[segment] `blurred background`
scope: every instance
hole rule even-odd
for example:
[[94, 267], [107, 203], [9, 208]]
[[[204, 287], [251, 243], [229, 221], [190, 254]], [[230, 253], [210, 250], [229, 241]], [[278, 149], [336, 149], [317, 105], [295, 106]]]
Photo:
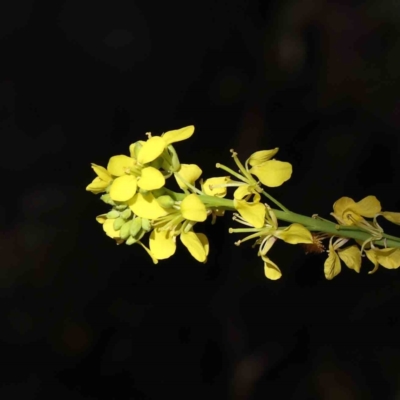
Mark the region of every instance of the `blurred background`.
[[55, 2], [18, 0], [0, 5], [0, 127], [1, 131], [0, 164], [2, 180], [0, 249], [1, 370], [0, 398], [42, 399], [53, 395], [60, 399], [160, 399], [168, 395], [176, 398], [263, 399], [268, 398], [311, 400], [400, 399], [400, 271], [380, 269], [372, 276], [366, 273], [373, 265], [364, 260], [360, 275], [346, 269], [332, 281], [325, 281], [322, 268], [326, 255], [305, 255], [299, 247], [277, 243], [269, 254], [284, 272], [279, 282], [268, 281], [252, 245], [233, 246], [229, 217], [198, 227], [210, 237], [211, 251], [207, 265], [196, 263], [182, 245], [175, 257], [154, 266], [141, 247], [117, 246], [103, 232], [94, 217], [107, 209], [103, 203], [84, 188], [94, 177], [90, 162], [105, 165], [111, 155], [127, 153], [129, 144], [142, 138], [147, 131], [157, 134], [191, 124], [197, 126], [193, 138], [176, 146], [182, 162], [200, 164], [205, 177], [218, 175], [214, 162], [231, 163], [229, 148], [236, 148], [243, 160], [256, 150], [280, 147], [278, 159], [290, 161], [295, 169], [290, 181], [272, 192], [290, 209], [309, 215], [316, 213], [327, 218], [335, 200], [344, 195], [358, 200], [370, 194], [378, 196], [385, 210], [400, 211], [399, 129], [400, 125], [400, 4], [387, 0], [354, 1], [302, 0], [220, 0], [152, 2], [128, 0]]

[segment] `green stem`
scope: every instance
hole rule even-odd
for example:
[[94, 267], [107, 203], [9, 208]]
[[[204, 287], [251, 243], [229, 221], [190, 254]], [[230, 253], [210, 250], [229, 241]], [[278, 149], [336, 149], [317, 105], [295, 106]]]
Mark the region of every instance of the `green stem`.
[[291, 212], [277, 200], [269, 194], [263, 190], [262, 193], [265, 196], [269, 199], [276, 205], [282, 209], [282, 210], [286, 212]]
[[[346, 226], [347, 227], [341, 226], [334, 222], [306, 216], [288, 211], [272, 209], [278, 219], [279, 220], [291, 223], [297, 223], [301, 224], [311, 231], [316, 232], [326, 233], [330, 235], [363, 241], [368, 240], [371, 236], [369, 233], [360, 229], [355, 226], [354, 227]], [[204, 195], [198, 196], [206, 206], [233, 211], [236, 211], [232, 200]], [[400, 248], [400, 238], [383, 233], [382, 235], [383, 239], [374, 241], [375, 245], [386, 246], [390, 248]], [[167, 189], [166, 192], [177, 201], [181, 201], [186, 195], [182, 193], [176, 193]]]

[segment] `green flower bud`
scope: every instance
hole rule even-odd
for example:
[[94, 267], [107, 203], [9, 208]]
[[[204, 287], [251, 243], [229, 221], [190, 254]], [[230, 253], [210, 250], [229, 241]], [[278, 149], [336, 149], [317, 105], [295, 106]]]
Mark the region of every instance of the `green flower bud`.
[[142, 218], [141, 225], [142, 223], [142, 229], [147, 232], [151, 231], [152, 228], [151, 223], [148, 219]]
[[130, 228], [130, 235], [133, 237], [135, 237], [142, 228], [142, 218], [138, 217], [133, 220], [131, 225]]
[[131, 236], [129, 236], [127, 240], [125, 242], [126, 245], [131, 245], [137, 242], [139, 240]]
[[125, 210], [127, 207], [127, 205], [123, 204], [118, 204], [120, 205], [116, 205], [115, 208], [116, 210], [121, 211]]
[[115, 219], [119, 217], [120, 216], [120, 212], [114, 209], [112, 210], [106, 214], [106, 217], [109, 219]]
[[130, 229], [132, 222], [132, 220], [128, 220], [130, 221], [125, 222], [122, 226], [120, 230], [120, 235], [121, 239], [127, 239], [130, 235]]
[[159, 157], [157, 158], [149, 164], [151, 166], [159, 170], [162, 166], [163, 162], [163, 158], [161, 157]]
[[126, 209], [122, 212], [121, 212], [120, 216], [124, 219], [126, 220], [130, 218], [132, 214], [132, 211], [128, 208]]
[[115, 203], [111, 198], [109, 194], [103, 194], [100, 198], [101, 200], [107, 204], [114, 206], [115, 206]]
[[154, 190], [152, 190], [152, 194], [157, 198], [163, 195], [164, 195], [165, 191], [165, 189], [163, 186], [162, 188]]
[[171, 154], [171, 162], [172, 170], [173, 172], [177, 172], [179, 171], [181, 166], [179, 160], [178, 156], [173, 146], [169, 144], [168, 148]]
[[175, 201], [168, 195], [163, 195], [159, 197], [158, 196], [157, 200], [161, 207], [166, 208], [171, 208], [175, 203]]
[[118, 218], [114, 220], [113, 228], [117, 231], [121, 229], [122, 225], [126, 222], [123, 218], [119, 217]]
[[143, 146], [142, 145], [140, 142], [141, 141], [139, 141], [135, 143], [134, 152], [134, 156], [136, 160], [138, 157], [139, 152]]

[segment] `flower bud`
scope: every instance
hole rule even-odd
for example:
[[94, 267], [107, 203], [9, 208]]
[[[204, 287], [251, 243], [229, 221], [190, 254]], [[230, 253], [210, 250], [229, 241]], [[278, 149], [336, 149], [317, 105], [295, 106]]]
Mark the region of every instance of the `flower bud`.
[[142, 219], [141, 223], [142, 225], [142, 229], [147, 232], [151, 231], [152, 228], [150, 220], [143, 218]]
[[124, 220], [128, 220], [131, 217], [132, 213], [130, 209], [128, 208], [126, 209], [120, 213], [121, 218], [126, 219]]
[[103, 194], [100, 198], [101, 200], [107, 204], [114, 206], [116, 205], [114, 201], [111, 198], [109, 194]]
[[109, 219], [115, 219], [119, 217], [120, 215], [119, 211], [118, 211], [114, 209], [112, 210], [106, 214], [106, 217]]
[[131, 245], [137, 242], [139, 240], [134, 237], [130, 236], [129, 236], [125, 242], [126, 245]]
[[130, 229], [132, 222], [132, 220], [128, 220], [130, 221], [125, 222], [122, 226], [120, 230], [120, 235], [121, 239], [127, 239], [130, 235]]
[[119, 217], [118, 218], [114, 220], [114, 222], [113, 227], [115, 231], [117, 231], [121, 229], [122, 225], [126, 222], [123, 218]]
[[138, 217], [132, 221], [132, 222], [130, 226], [130, 235], [133, 237], [135, 237], [142, 228], [142, 218]]
[[157, 201], [161, 206], [162, 207], [167, 209], [172, 207], [175, 203], [175, 201], [168, 195], [163, 195], [159, 197], [158, 196]]

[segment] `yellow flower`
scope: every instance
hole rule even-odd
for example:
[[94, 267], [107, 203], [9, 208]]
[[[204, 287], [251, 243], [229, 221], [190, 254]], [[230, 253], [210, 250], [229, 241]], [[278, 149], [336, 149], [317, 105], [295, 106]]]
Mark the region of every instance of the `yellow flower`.
[[180, 129], [168, 131], [161, 136], [152, 136], [146, 141], [138, 152], [137, 161], [142, 165], [153, 161], [163, 153], [167, 146], [173, 143], [187, 139], [191, 137], [194, 131], [194, 126], [191, 125]]
[[348, 197], [343, 197], [336, 201], [333, 206], [334, 212], [330, 214], [342, 225], [356, 225], [361, 222], [363, 223], [366, 222], [363, 217], [372, 218], [381, 211], [381, 206], [379, 200], [374, 196], [368, 196], [356, 203], [354, 200]]
[[326, 279], [331, 280], [341, 272], [341, 259], [347, 267], [354, 270], [358, 273], [361, 267], [361, 252], [359, 248], [355, 245], [353, 245], [343, 249], [340, 249], [340, 247], [347, 243], [348, 239], [341, 239], [337, 240], [334, 244], [332, 243], [333, 237], [331, 237], [329, 245], [329, 254], [324, 264], [324, 272]]
[[374, 248], [369, 250], [364, 250], [368, 258], [374, 265], [374, 269], [368, 273], [370, 274], [374, 273], [378, 268], [381, 264], [384, 268], [391, 269], [396, 269], [400, 267], [400, 249], [390, 248], [384, 248], [382, 249], [378, 248]]
[[95, 194], [97, 194], [105, 191], [109, 185], [112, 179], [111, 173], [108, 170], [101, 166], [100, 166], [93, 163], [91, 165], [97, 176], [86, 188], [86, 190], [91, 192]]
[[172, 231], [160, 229], [155, 229], [151, 232], [149, 244], [150, 250], [155, 258], [159, 260], [166, 259], [174, 255], [176, 248], [176, 235], [180, 236], [181, 241], [195, 259], [200, 262], [206, 262], [209, 251], [209, 243], [206, 235], [189, 230], [188, 232], [183, 231], [179, 233]]
[[244, 200], [240, 200], [234, 199], [234, 208], [238, 211], [242, 218], [252, 226], [256, 228], [263, 228], [264, 224], [266, 212], [266, 208], [264, 204], [256, 202], [251, 203]]
[[181, 164], [181, 168], [178, 172], [174, 174], [177, 182], [180, 188], [183, 189], [188, 189], [187, 183], [193, 186], [196, 180], [201, 176], [202, 172], [202, 170], [195, 164]]
[[[252, 226], [255, 228], [233, 229], [228, 230], [230, 233], [251, 232], [253, 233], [234, 244], [239, 245], [246, 240], [256, 239], [256, 245], [259, 245], [258, 257], [259, 255], [264, 262], [264, 268], [265, 276], [269, 279], [275, 280], [281, 278], [281, 272], [277, 265], [269, 259], [266, 255], [278, 238], [290, 244], [312, 243], [313, 241], [310, 231], [300, 224], [294, 223], [287, 227], [283, 228], [278, 228], [278, 221], [273, 211], [268, 206], [264, 206], [265, 214], [263, 223], [261, 228], [249, 222], [250, 218], [235, 214], [233, 219], [247, 226]], [[259, 225], [259, 221], [256, 219], [257, 225]], [[260, 205], [260, 203], [254, 203]]]
[[[282, 162], [271, 158], [278, 152], [279, 148], [274, 148], [276, 149], [259, 151], [252, 154], [246, 162], [246, 168], [249, 172], [257, 177], [265, 186], [272, 187], [280, 186], [291, 177], [292, 171], [292, 165], [287, 162]], [[248, 165], [252, 166], [252, 168], [248, 169]]]
[[206, 195], [211, 196], [219, 197], [221, 198], [226, 196], [227, 192], [227, 185], [230, 180], [230, 176], [226, 176], [222, 177], [216, 177], [207, 179], [206, 181], [201, 183], [202, 187], [202, 190]]

